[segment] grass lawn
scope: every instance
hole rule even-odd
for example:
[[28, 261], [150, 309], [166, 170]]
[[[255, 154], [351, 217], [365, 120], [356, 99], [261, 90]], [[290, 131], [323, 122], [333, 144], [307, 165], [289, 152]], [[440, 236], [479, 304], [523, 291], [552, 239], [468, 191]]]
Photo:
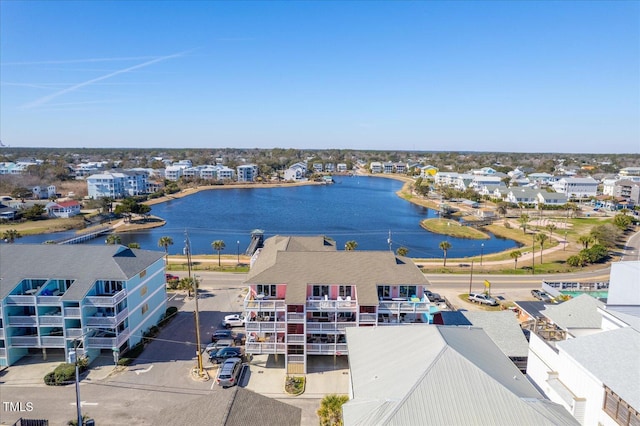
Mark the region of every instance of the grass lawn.
[[462, 226], [456, 221], [444, 219], [426, 219], [420, 222], [421, 226], [431, 232], [439, 234], [446, 235], [458, 238], [475, 239], [488, 239], [491, 237], [480, 230], [467, 226]]
[[80, 229], [84, 228], [84, 220], [82, 215], [71, 218], [65, 218], [49, 219], [34, 221], [28, 221], [21, 223], [12, 223], [0, 225], [0, 235], [1, 235], [8, 230], [13, 229], [17, 230], [22, 236], [58, 232], [74, 229]]

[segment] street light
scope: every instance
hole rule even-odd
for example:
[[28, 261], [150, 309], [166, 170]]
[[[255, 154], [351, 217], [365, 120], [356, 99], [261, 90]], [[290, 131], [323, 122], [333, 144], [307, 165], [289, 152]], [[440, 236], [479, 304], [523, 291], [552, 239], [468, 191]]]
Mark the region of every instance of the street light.
[[189, 285], [194, 287], [195, 304], [195, 314], [196, 342], [197, 348], [196, 352], [197, 354], [198, 372], [199, 376], [203, 376], [203, 366], [200, 336], [199, 320], [198, 299], [198, 290], [197, 279], [192, 279], [191, 259], [190, 242], [187, 231], [185, 230], [186, 239], [185, 240], [185, 251], [187, 258], [188, 273]]
[[535, 240], [536, 232], [532, 233], [532, 275], [536, 274], [535, 273]]
[[484, 243], [481, 243], [481, 249], [480, 262], [480, 266], [482, 266], [483, 262], [483, 255]]
[[69, 353], [69, 362], [75, 362], [75, 387], [76, 395], [77, 417], [77, 422], [78, 426], [83, 426], [82, 416], [81, 403], [80, 399], [79, 376], [79, 370], [77, 350], [78, 346], [78, 340], [77, 337], [74, 341], [74, 349], [73, 353]]
[[240, 242], [238, 239], [237, 244], [237, 261], [238, 265], [240, 263], [239, 260], [239, 248]]

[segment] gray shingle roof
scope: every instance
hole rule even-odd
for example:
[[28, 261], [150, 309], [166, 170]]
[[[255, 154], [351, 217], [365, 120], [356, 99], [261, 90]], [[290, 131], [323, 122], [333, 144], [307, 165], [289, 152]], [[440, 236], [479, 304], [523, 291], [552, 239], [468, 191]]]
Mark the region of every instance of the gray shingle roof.
[[65, 300], [81, 300], [93, 286], [96, 280], [114, 280], [125, 281], [130, 279], [155, 262], [162, 259], [164, 254], [160, 252], [127, 248], [119, 245], [96, 246], [92, 245], [41, 245], [19, 244], [2, 244], [0, 248], [0, 298], [4, 298], [24, 279], [70, 279], [75, 281], [62, 297]]
[[[424, 325], [347, 328], [353, 394], [354, 398], [343, 406], [345, 425], [477, 425], [496, 424], [541, 425], [578, 425], [577, 421], [562, 407], [546, 400], [499, 349], [481, 329], [473, 328]], [[390, 356], [380, 357], [379, 342], [385, 342], [386, 347], [402, 349], [390, 352]]]
[[612, 390], [633, 407], [637, 410], [640, 406], [640, 364], [639, 360], [640, 348], [640, 332], [630, 327], [623, 328], [589, 335], [556, 343], [560, 351], [564, 351], [591, 374]]
[[605, 304], [589, 295], [584, 294], [558, 305], [547, 305], [541, 313], [562, 329], [567, 330], [573, 328], [600, 328], [602, 323], [602, 317], [597, 308], [603, 308]]
[[528, 357], [529, 344], [524, 334], [514, 313], [508, 310], [499, 312], [465, 311], [461, 313], [475, 326], [482, 328], [503, 353], [509, 357]]
[[356, 296], [361, 305], [373, 306], [378, 304], [377, 285], [406, 285], [427, 286], [428, 282], [422, 273], [409, 258], [397, 256], [387, 251], [336, 251], [334, 246], [333, 250], [317, 251], [289, 251], [286, 245], [292, 243], [278, 238], [272, 242], [270, 237], [265, 243], [264, 247], [247, 278], [246, 283], [255, 284], [287, 284], [286, 297], [286, 304], [303, 304], [306, 300], [308, 285], [339, 284], [356, 285]]

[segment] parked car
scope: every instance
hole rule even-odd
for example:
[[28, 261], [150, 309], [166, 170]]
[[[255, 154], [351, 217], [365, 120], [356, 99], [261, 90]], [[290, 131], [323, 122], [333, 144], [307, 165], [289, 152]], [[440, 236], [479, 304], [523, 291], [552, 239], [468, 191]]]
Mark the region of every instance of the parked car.
[[470, 293], [468, 299], [470, 302], [482, 304], [491, 306], [495, 306], [498, 305], [497, 301], [489, 296], [483, 293]]
[[215, 352], [211, 352], [209, 356], [210, 361], [215, 364], [220, 363], [229, 358], [242, 358], [242, 351], [240, 347], [229, 346], [222, 348]]
[[232, 334], [231, 330], [225, 329], [220, 329], [216, 330], [212, 333], [211, 342], [214, 343], [222, 339], [232, 339]]
[[246, 320], [244, 316], [240, 314], [231, 314], [233, 315], [229, 315], [225, 316], [223, 321], [222, 322], [223, 327], [229, 328], [234, 327], [240, 327], [244, 326]]
[[231, 339], [222, 339], [220, 340], [219, 340], [214, 343], [208, 344], [205, 348], [205, 352], [208, 354], [216, 353], [218, 351], [223, 348], [229, 347], [233, 347], [235, 342]]
[[549, 294], [544, 291], [536, 289], [535, 289], [531, 291], [532, 296], [539, 300], [543, 301], [544, 302], [551, 302], [554, 300], [553, 299]]
[[239, 358], [230, 358], [225, 361], [219, 369], [217, 379], [217, 383], [224, 388], [233, 386], [237, 385], [238, 379], [242, 370], [242, 360]]
[[430, 302], [439, 302], [443, 300], [441, 296], [437, 293], [433, 293], [430, 291], [424, 291], [424, 295], [427, 297]]
[[166, 282], [174, 281], [178, 281], [180, 279], [178, 276], [171, 274], [167, 273], [166, 272], [165, 277]]

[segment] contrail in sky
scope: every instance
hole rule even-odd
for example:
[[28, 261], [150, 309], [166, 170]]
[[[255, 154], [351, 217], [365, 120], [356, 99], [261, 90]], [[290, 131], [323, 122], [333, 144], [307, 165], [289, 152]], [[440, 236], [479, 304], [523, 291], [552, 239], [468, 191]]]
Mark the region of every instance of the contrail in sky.
[[105, 75], [77, 84], [38, 99], [22, 106], [22, 108], [28, 109], [42, 105], [58, 97], [95, 83], [118, 75], [127, 73], [137, 69], [143, 68], [156, 63], [175, 58], [183, 56], [186, 52], [183, 52], [175, 54], [159, 57], [149, 61], [123, 69], [115, 71]]
[[144, 60], [154, 58], [153, 56], [144, 56], [140, 57], [125, 57], [103, 58], [74, 59], [70, 60], [57, 60], [43, 61], [21, 62], [12, 62], [2, 63], [2, 66], [29, 65], [63, 64], [85, 63], [100, 62], [129, 61], [130, 60]]

